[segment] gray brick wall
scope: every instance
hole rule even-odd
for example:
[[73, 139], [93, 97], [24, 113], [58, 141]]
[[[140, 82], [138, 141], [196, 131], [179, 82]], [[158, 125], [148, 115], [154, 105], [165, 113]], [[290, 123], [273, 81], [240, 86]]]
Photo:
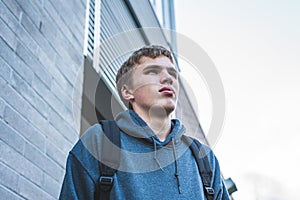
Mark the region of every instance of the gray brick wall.
[[82, 75], [83, 59], [83, 49], [85, 18], [85, 0], [63, 1], [56, 0], [48, 1], [0, 0], [0, 115], [0, 193], [1, 199], [54, 199], [58, 198], [63, 177], [66, 159], [69, 151], [78, 139], [81, 104]]

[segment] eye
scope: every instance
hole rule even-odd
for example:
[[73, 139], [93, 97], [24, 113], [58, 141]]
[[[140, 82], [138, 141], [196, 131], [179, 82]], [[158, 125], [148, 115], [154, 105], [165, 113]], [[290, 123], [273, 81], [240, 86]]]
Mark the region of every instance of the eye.
[[151, 74], [149, 75], [153, 74], [151, 75], [157, 74], [157, 70], [153, 69], [149, 70], [145, 73], [147, 74]]
[[176, 79], [178, 78], [178, 73], [176, 71], [172, 71], [168, 73]]

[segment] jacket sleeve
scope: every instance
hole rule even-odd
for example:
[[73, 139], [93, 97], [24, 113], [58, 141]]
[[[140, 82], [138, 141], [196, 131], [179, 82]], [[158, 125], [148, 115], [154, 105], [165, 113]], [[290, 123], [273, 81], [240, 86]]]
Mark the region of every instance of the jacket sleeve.
[[101, 131], [101, 126], [97, 125], [94, 125], [87, 130], [73, 148], [69, 154], [66, 165], [65, 176], [63, 182], [59, 199], [62, 200], [78, 200], [95, 199], [96, 192], [98, 191], [98, 180], [100, 175], [99, 160], [99, 152], [101, 141], [101, 135], [99, 134]]
[[92, 178], [85, 168], [82, 165], [76, 157], [71, 153], [70, 153], [68, 157], [65, 176], [63, 182], [59, 199], [62, 200], [73, 200], [94, 199], [95, 184]]

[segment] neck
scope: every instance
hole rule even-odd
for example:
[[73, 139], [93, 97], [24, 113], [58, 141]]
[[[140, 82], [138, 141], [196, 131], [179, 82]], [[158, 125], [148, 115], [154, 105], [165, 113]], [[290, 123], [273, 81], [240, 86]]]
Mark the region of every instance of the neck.
[[153, 131], [161, 141], [164, 141], [167, 137], [171, 130], [171, 121], [170, 114], [165, 114], [167, 113], [161, 114], [161, 112], [157, 113], [157, 112], [145, 111], [138, 109], [134, 109], [134, 110], [147, 124]]

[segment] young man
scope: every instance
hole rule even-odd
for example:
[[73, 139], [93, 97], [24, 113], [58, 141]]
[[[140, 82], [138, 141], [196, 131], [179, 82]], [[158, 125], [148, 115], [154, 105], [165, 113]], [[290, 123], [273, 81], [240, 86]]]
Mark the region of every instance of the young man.
[[[178, 73], [174, 65], [171, 53], [162, 46], [146, 46], [134, 52], [119, 70], [116, 79], [118, 92], [123, 102], [129, 109], [118, 114], [115, 119], [116, 123], [119, 128], [120, 148], [120, 163], [117, 170], [113, 176], [113, 183], [108, 194], [111, 199], [121, 200], [126, 199], [186, 199], [193, 200], [206, 199], [205, 191], [199, 171], [196, 160], [187, 143], [182, 140], [185, 129], [179, 120], [170, 118], [171, 114], [176, 109], [179, 91]], [[68, 158], [65, 177], [59, 199], [99, 199], [99, 180], [101, 171], [99, 162], [110, 165], [107, 160], [101, 159], [101, 151], [104, 140], [109, 143], [103, 132], [103, 127], [98, 123], [86, 131], [71, 151]], [[212, 181], [210, 187], [215, 191], [212, 199], [221, 200], [228, 200], [229, 196], [222, 180], [217, 159], [209, 148], [203, 145], [212, 172], [211, 177]]]

